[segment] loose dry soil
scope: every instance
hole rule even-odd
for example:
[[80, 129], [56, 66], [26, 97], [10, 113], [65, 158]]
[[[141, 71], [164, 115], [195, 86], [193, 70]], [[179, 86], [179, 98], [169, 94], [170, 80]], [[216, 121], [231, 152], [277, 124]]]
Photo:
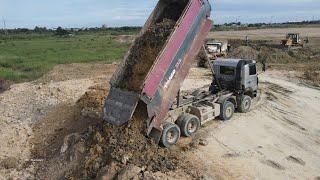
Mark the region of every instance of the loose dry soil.
[[159, 53], [162, 49], [164, 45], [171, 33], [174, 27], [176, 22], [170, 19], [163, 19], [163, 21], [156, 23], [152, 25], [144, 32], [142, 36], [138, 37], [135, 41], [126, 60], [126, 63], [124, 67], [124, 74], [119, 77], [120, 79], [118, 83], [117, 82], [117, 87], [131, 91], [139, 92], [141, 89], [144, 80], [149, 72], [149, 70], [153, 65]]

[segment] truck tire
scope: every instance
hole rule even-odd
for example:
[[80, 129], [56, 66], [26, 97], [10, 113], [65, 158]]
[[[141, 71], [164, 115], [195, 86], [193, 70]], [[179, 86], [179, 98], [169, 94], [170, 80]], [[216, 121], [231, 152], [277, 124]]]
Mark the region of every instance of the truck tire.
[[180, 117], [179, 117], [177, 121], [177, 124], [180, 128], [182, 136], [189, 137], [193, 135], [199, 130], [200, 126], [200, 119], [196, 116], [189, 114], [185, 114]]
[[230, 120], [232, 117], [234, 113], [235, 108], [233, 103], [232, 103], [229, 101], [225, 101], [221, 106], [221, 110], [220, 119], [224, 121]]
[[242, 96], [239, 104], [238, 111], [241, 113], [245, 113], [249, 112], [251, 107], [252, 101], [251, 97], [246, 95], [245, 95], [243, 96]]
[[169, 148], [173, 145], [174, 145], [179, 141], [181, 132], [180, 131], [180, 127], [179, 129], [178, 125], [171, 123], [166, 123], [163, 128], [163, 130], [160, 143], [163, 146], [167, 148]]

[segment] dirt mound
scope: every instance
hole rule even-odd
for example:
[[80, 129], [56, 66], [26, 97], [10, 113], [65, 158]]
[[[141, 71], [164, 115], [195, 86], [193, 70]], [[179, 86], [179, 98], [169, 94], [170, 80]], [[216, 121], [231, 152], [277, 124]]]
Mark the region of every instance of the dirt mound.
[[[161, 148], [151, 140], [145, 136], [146, 123], [147, 115], [143, 106], [139, 104], [137, 110], [132, 119], [126, 126], [121, 127], [117, 127], [107, 123], [100, 123], [97, 125], [89, 127], [83, 134], [75, 133], [67, 135], [63, 141], [62, 146], [58, 146], [59, 150], [54, 157], [45, 161], [38, 169], [38, 173], [37, 177], [44, 178], [53, 177], [57, 179], [65, 178], [88, 179], [93, 179], [102, 174], [107, 173], [114, 173], [115, 177], [124, 176], [120, 174], [126, 174], [128, 167], [134, 166], [140, 168], [139, 177], [145, 177], [144, 173], [151, 174], [158, 172], [166, 173], [179, 169], [183, 169], [194, 177], [198, 177], [198, 172], [189, 165], [183, 157], [183, 151], [195, 146], [196, 142], [189, 142], [185, 145], [176, 147], [169, 149]], [[90, 88], [77, 102], [77, 107], [80, 108], [81, 116], [75, 116], [73, 122], [84, 121], [79, 119], [85, 119], [89, 122], [102, 118], [102, 111], [105, 98], [109, 88], [98, 85]]]
[[270, 63], [285, 63], [294, 62], [295, 60], [295, 58], [290, 56], [287, 52], [280, 49], [273, 48], [267, 47], [261, 47], [258, 52], [259, 52], [257, 61], [263, 61]]
[[231, 58], [254, 59], [261, 62], [264, 61], [268, 63], [278, 63], [282, 64], [293, 63], [303, 63], [315, 60], [313, 58], [317, 56], [317, 52], [313, 49], [309, 47], [305, 48], [294, 48], [290, 50], [282, 46], [271, 41], [267, 41], [257, 40], [251, 41], [247, 43], [243, 40], [229, 40], [229, 42], [233, 47], [231, 51], [227, 56]]
[[[132, 119], [126, 126], [121, 127], [117, 127], [107, 123], [89, 128], [89, 130], [82, 135], [82, 139], [77, 141], [82, 143], [85, 142], [85, 146], [87, 150], [84, 154], [84, 159], [81, 160], [79, 169], [74, 172], [71, 172], [69, 177], [80, 178], [80, 177], [95, 178], [106, 167], [112, 166], [115, 163], [118, 168], [117, 174], [120, 175], [122, 169], [132, 165], [139, 167], [144, 171], [155, 172], [163, 172], [174, 171], [180, 166], [183, 161], [181, 157], [181, 151], [177, 149], [173, 150], [164, 149], [160, 147], [147, 138], [145, 136], [146, 123], [147, 115], [143, 106], [139, 104], [137, 110]], [[98, 112], [103, 107], [95, 101], [91, 107], [95, 107]], [[83, 102], [84, 98], [80, 101]]]
[[97, 86], [90, 87], [88, 91], [77, 101], [77, 105], [80, 110], [81, 110], [81, 114], [83, 117], [90, 118], [98, 118], [102, 119], [103, 106], [105, 102], [106, 95], [108, 94], [109, 90], [109, 86], [105, 85], [95, 85]]
[[163, 19], [163, 21], [155, 24], [150, 27], [143, 35], [136, 40], [133, 46], [127, 59], [128, 64], [124, 72], [125, 73], [121, 78], [120, 82], [118, 84], [120, 88], [129, 90], [130, 91], [140, 91], [143, 82], [146, 76], [157, 57], [159, 53], [162, 49], [168, 37], [171, 33], [175, 25], [175, 21], [168, 19]]
[[111, 162], [114, 161], [124, 166], [128, 164], [133, 164], [137, 166], [142, 167], [149, 171], [162, 171], [164, 172], [174, 170], [177, 166], [179, 156], [172, 151], [161, 148], [145, 137], [141, 131], [145, 129], [145, 123], [139, 119], [139, 115], [135, 115], [131, 123], [125, 127], [117, 127], [107, 124], [99, 127], [95, 127], [91, 134], [90, 132], [89, 137], [86, 141], [89, 148], [88, 154], [86, 156], [84, 166], [85, 171], [83, 175], [93, 179], [101, 168], [107, 165]]
[[233, 58], [250, 59], [257, 59], [259, 54], [259, 52], [251, 47], [247, 46], [241, 46], [237, 48], [232, 51], [229, 55], [229, 57]]

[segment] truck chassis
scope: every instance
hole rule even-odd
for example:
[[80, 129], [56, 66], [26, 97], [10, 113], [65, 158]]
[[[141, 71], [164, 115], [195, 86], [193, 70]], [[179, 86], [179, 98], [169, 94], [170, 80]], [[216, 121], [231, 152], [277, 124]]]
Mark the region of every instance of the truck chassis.
[[[164, 129], [160, 143], [165, 147], [169, 147], [177, 143], [180, 138], [180, 134], [187, 137], [193, 136], [199, 129], [203, 125], [206, 123], [216, 119], [218, 117], [222, 120], [230, 120], [233, 116], [235, 109], [239, 109], [240, 102], [239, 101], [243, 95], [239, 95], [229, 91], [221, 91], [215, 94], [207, 90], [200, 88], [189, 94], [181, 96], [179, 92], [176, 101], [168, 113], [166, 120], [164, 124]], [[249, 111], [251, 104], [250, 100], [246, 111]]]

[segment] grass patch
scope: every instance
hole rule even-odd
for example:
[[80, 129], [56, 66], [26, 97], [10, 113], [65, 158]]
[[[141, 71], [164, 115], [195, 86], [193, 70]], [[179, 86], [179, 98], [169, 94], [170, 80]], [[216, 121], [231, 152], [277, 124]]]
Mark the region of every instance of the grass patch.
[[100, 62], [110, 63], [121, 60], [127, 51], [130, 45], [129, 43], [121, 43], [117, 41], [114, 35], [94, 33], [92, 34], [82, 34], [67, 38], [63, 38], [50, 35], [44, 36], [25, 35], [23, 36], [20, 35], [13, 38], [0, 39], [0, 78], [15, 82], [18, 82], [32, 80], [38, 78], [58, 64], [83, 63], [95, 62], [99, 61]]

